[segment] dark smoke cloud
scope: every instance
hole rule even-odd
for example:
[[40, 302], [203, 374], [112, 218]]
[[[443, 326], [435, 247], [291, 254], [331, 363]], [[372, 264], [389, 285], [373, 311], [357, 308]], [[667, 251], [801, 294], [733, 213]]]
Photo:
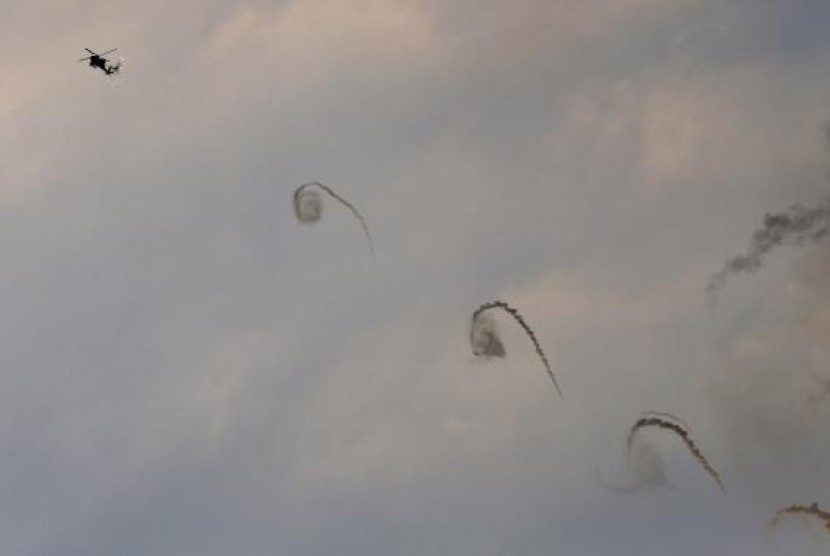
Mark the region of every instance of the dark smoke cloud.
[[366, 237], [369, 248], [374, 258], [374, 251], [373, 240], [365, 219], [355, 206], [335, 192], [329, 187], [319, 182], [308, 182], [298, 187], [295, 191], [293, 197], [293, 204], [296, 217], [301, 223], [312, 223], [320, 220], [323, 210], [323, 204], [320, 192], [311, 188], [316, 188], [326, 193], [348, 209], [359, 222]]
[[798, 204], [793, 206], [786, 212], [765, 214], [762, 227], [753, 233], [750, 246], [744, 254], [736, 256], [728, 260], [722, 269], [711, 277], [706, 288], [710, 294], [715, 294], [731, 275], [744, 272], [754, 273], [761, 268], [767, 255], [779, 246], [786, 244], [799, 246], [804, 244], [821, 240], [827, 233], [830, 226], [830, 198], [814, 207], [806, 207]]

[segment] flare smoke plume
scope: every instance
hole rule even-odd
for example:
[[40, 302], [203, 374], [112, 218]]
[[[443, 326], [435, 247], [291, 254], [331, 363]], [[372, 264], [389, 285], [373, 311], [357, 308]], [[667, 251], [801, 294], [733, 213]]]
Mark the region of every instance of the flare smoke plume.
[[802, 205], [794, 205], [785, 212], [765, 214], [762, 227], [754, 232], [747, 252], [727, 260], [723, 268], [711, 277], [706, 288], [710, 294], [716, 293], [731, 275], [743, 272], [754, 273], [762, 267], [766, 256], [780, 245], [789, 244], [799, 246], [806, 243], [819, 241], [825, 236], [830, 228], [830, 198], [814, 207], [806, 207]]
[[482, 313], [476, 318], [474, 317], [473, 325], [470, 332], [470, 339], [472, 348], [474, 355], [488, 358], [495, 357], [502, 358], [507, 354], [504, 345], [499, 336], [497, 324], [492, 315], [488, 313]]
[[782, 518], [789, 514], [802, 514], [816, 517], [821, 520], [828, 532], [830, 532], [830, 513], [820, 508], [817, 503], [814, 503], [809, 506], [806, 506], [795, 504], [777, 511], [770, 523], [770, 527], [774, 527]]
[[[623, 484], [613, 484], [604, 479], [598, 469], [596, 474], [599, 481], [604, 487], [616, 493], [627, 494], [633, 493], [670, 484], [665, 473], [665, 463], [663, 458], [650, 443], [641, 442], [632, 442], [628, 444], [627, 464], [633, 476], [630, 482]], [[681, 424], [686, 430], [690, 429], [681, 419], [673, 414], [655, 411], [648, 411], [641, 416], [660, 417]]]
[[701, 464], [704, 469], [714, 480], [722, 492], [725, 492], [725, 488], [717, 471], [713, 468], [693, 441], [687, 427], [682, 424], [682, 421], [670, 414], [657, 412], [647, 412], [638, 419], [630, 430], [627, 440], [627, 448], [630, 459], [633, 442], [637, 432], [643, 428], [654, 427], [671, 431], [682, 440], [693, 457]]
[[372, 237], [365, 219], [353, 205], [324, 184], [317, 182], [308, 182], [300, 186], [295, 190], [293, 198], [295, 215], [300, 222], [305, 223], [310, 223], [318, 221], [322, 217], [323, 203], [320, 193], [311, 187], [315, 187], [323, 191], [350, 210], [359, 222], [366, 237], [372, 255], [374, 258], [374, 249]]
[[554, 375], [547, 357], [543, 351], [534, 332], [527, 324], [518, 311], [501, 301], [493, 301], [480, 306], [472, 315], [470, 334], [471, 347], [474, 355], [487, 358], [496, 357], [504, 357], [506, 353], [503, 343], [499, 337], [495, 322], [487, 313], [490, 309], [500, 309], [512, 316], [527, 334], [535, 347], [536, 352], [539, 356], [560, 397], [564, 398], [562, 392]]
[[601, 485], [605, 488], [619, 494], [629, 494], [649, 490], [669, 484], [665, 471], [665, 463], [663, 458], [650, 443], [638, 442], [633, 448], [628, 458], [628, 465], [633, 476], [629, 482], [615, 484], [608, 481], [600, 474], [599, 469], [596, 469], [596, 476]]

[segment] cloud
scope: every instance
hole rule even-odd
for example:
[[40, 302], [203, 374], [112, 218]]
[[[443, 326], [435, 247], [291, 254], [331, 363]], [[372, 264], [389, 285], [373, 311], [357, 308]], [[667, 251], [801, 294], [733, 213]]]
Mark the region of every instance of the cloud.
[[340, 87], [353, 87], [357, 84], [353, 79], [359, 76], [371, 79], [381, 68], [394, 72], [402, 71], [401, 63], [411, 71], [434, 57], [434, 50], [439, 42], [432, 29], [430, 13], [425, 2], [418, 0], [387, 2], [372, 0], [362, 3], [360, 10], [347, 0], [328, 2], [317, 0], [301, 0], [275, 5], [244, 5], [227, 21], [220, 26], [199, 53], [197, 65], [207, 76], [206, 87], [216, 103], [225, 98], [256, 93], [256, 102], [266, 101], [261, 95], [267, 90], [272, 102], [300, 102], [304, 95], [319, 96], [318, 87], [334, 92]]
[[[0, 254], [4, 313], [0, 347], [0, 434], [3, 554], [456, 554], [614, 553], [622, 545], [637, 553], [664, 553], [680, 541], [694, 551], [759, 543], [753, 517], [691, 488], [680, 510], [670, 491], [619, 501], [596, 487], [589, 469], [618, 452], [627, 424], [647, 406], [687, 414], [707, 452], [730, 479], [747, 465], [741, 450], [763, 454], [756, 478], [766, 478], [767, 448], [788, 444], [790, 427], [806, 440], [824, 411], [817, 399], [793, 417], [785, 407], [814, 383], [792, 385], [771, 371], [772, 359], [790, 366], [789, 352], [816, 359], [805, 366], [821, 377], [824, 312], [816, 312], [801, 326], [784, 332], [777, 304], [759, 322], [726, 311], [720, 361], [737, 376], [708, 384], [712, 322], [699, 285], [729, 242], [739, 245], [757, 214], [808, 195], [819, 154], [807, 150], [827, 99], [823, 55], [779, 61], [776, 48], [731, 47], [748, 36], [741, 26], [720, 30], [718, 15], [691, 1], [518, 2], [299, 1], [275, 3], [93, 3], [51, 13], [22, 4], [0, 22], [4, 76], [0, 133]], [[521, 307], [568, 389], [568, 401], [555, 405], [533, 350], [515, 349], [506, 360], [479, 366], [471, 360], [467, 335], [470, 307], [498, 296]], [[352, 259], [360, 231], [346, 218], [322, 218], [326, 234], [310, 234], [295, 224], [290, 197], [296, 185], [314, 178], [339, 186], [365, 210], [379, 242], [376, 265], [355, 265]], [[93, 41], [123, 48], [130, 61], [124, 82], [114, 88], [64, 54]], [[700, 479], [693, 462], [666, 455], [673, 482]], [[793, 478], [799, 462], [782, 465], [788, 494], [813, 483]], [[512, 325], [502, 330], [507, 347], [527, 341]], [[21, 59], [33, 39], [49, 39]], [[809, 351], [795, 350], [809, 330]], [[746, 3], [737, 14], [765, 10]], [[824, 455], [819, 445], [803, 457]]]
[[827, 376], [827, 329], [823, 321], [828, 309], [824, 298], [830, 270], [825, 263], [826, 247], [814, 247], [804, 252], [798, 273], [777, 281], [751, 296], [755, 307], [744, 306], [738, 311], [740, 326], [731, 325], [729, 335], [719, 338], [718, 368], [706, 385], [707, 398], [721, 421], [722, 440], [736, 466], [737, 473], [745, 489], [752, 489], [751, 497], [770, 505], [777, 499], [810, 495], [817, 497], [826, 496], [819, 485], [826, 484], [826, 471], [817, 463], [830, 453], [830, 436], [824, 433], [821, 423], [828, 410], [822, 395], [822, 379]]

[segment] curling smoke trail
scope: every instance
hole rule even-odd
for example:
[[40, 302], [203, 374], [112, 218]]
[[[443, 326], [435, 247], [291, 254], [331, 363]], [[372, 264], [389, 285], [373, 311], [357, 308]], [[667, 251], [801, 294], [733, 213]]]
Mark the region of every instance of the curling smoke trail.
[[687, 430], [691, 429], [682, 419], [672, 413], [650, 410], [641, 414], [640, 418], [649, 417], [655, 417], [662, 418], [667, 420], [672, 421], [683, 426]]
[[339, 195], [326, 185], [319, 182], [309, 182], [301, 185], [294, 191], [293, 202], [295, 214], [298, 220], [303, 223], [310, 223], [318, 221], [322, 215], [323, 206], [322, 199], [319, 193], [310, 187], [316, 187], [323, 191], [349, 209], [359, 222], [367, 239], [370, 251], [374, 258], [374, 249], [372, 237], [365, 219], [356, 208], [356, 207]]
[[830, 513], [820, 508], [817, 503], [814, 503], [809, 506], [806, 506], [795, 504], [786, 508], [778, 510], [770, 523], [770, 527], [774, 527], [783, 517], [789, 514], [801, 514], [810, 515], [815, 517], [822, 521], [826, 529], [830, 532]]
[[[627, 446], [628, 450], [627, 460], [628, 466], [634, 477], [627, 483], [613, 484], [605, 479], [597, 468], [595, 472], [596, 477], [603, 487], [614, 492], [622, 494], [629, 494], [659, 487], [670, 485], [665, 472], [665, 463], [662, 457], [651, 444], [641, 441], [636, 443], [632, 442]], [[640, 416], [658, 417], [681, 424], [686, 430], [690, 429], [680, 418], [672, 414], [658, 411], [649, 411]]]
[[527, 324], [518, 311], [505, 303], [498, 300], [481, 305], [472, 315], [470, 334], [471, 347], [475, 356], [481, 356], [486, 358], [495, 357], [504, 357], [506, 352], [495, 326], [495, 322], [487, 315], [487, 311], [494, 309], [500, 309], [512, 316], [527, 334], [531, 340], [538, 354], [560, 397], [564, 398], [562, 392], [554, 375], [547, 357], [543, 351], [534, 332]]
[[754, 273], [762, 267], [765, 257], [776, 248], [785, 244], [800, 245], [821, 240], [830, 229], [830, 198], [814, 207], [806, 207], [802, 205], [793, 205], [788, 211], [780, 213], [765, 214], [762, 227], [753, 233], [750, 246], [745, 253], [727, 260], [723, 268], [711, 277], [706, 287], [707, 292], [714, 294], [722, 288], [728, 278], [734, 274], [744, 272]]
[[713, 468], [693, 441], [689, 432], [686, 427], [681, 424], [681, 422], [670, 414], [657, 412], [647, 412], [639, 418], [631, 429], [626, 442], [629, 455], [630, 456], [634, 439], [637, 432], [643, 428], [654, 427], [671, 431], [677, 435], [684, 443], [690, 452], [717, 484], [722, 492], [725, 492], [725, 488], [717, 471]]

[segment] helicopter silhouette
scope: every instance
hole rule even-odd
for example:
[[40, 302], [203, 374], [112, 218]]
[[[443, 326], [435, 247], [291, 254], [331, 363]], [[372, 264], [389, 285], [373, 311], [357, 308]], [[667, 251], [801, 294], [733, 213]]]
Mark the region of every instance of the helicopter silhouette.
[[87, 48], [84, 49], [92, 55], [78, 60], [80, 62], [88, 60], [90, 67], [101, 69], [105, 73], [108, 75], [112, 75], [118, 72], [121, 66], [121, 62], [111, 64], [104, 56], [117, 50], [118, 48], [99, 54]]

